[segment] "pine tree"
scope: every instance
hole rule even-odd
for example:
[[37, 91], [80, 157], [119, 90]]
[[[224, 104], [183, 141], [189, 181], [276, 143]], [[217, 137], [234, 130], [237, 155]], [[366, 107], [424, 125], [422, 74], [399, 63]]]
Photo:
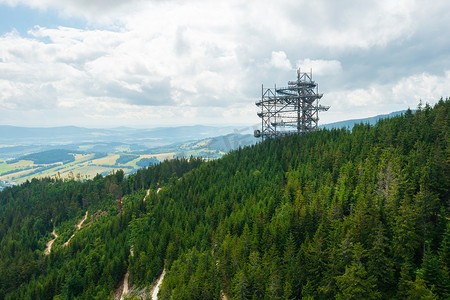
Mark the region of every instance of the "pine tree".
[[243, 270], [238, 270], [232, 281], [232, 295], [233, 295], [232, 299], [237, 299], [241, 300], [246, 299], [250, 299], [250, 293], [247, 276], [245, 274]]
[[377, 299], [380, 295], [376, 288], [376, 278], [373, 276], [369, 276], [366, 270], [363, 265], [354, 261], [351, 265], [346, 267], [343, 275], [336, 277], [337, 285], [339, 289], [339, 292], [336, 297], [338, 299]]

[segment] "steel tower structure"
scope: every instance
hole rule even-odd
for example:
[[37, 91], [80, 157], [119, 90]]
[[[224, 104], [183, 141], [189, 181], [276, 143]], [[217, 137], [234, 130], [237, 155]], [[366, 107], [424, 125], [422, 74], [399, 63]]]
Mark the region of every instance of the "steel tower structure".
[[319, 117], [318, 116], [319, 111], [327, 111], [330, 106], [323, 106], [318, 103], [323, 95], [318, 92], [318, 84], [312, 80], [312, 69], [310, 73], [302, 73], [298, 68], [296, 81], [289, 81], [287, 87], [277, 88], [276, 85], [273, 89], [262, 86], [262, 95], [260, 101], [256, 101], [256, 105], [261, 109], [257, 114], [261, 119], [261, 130], [254, 130], [254, 136], [263, 138], [272, 137], [276, 137], [281, 135], [294, 133], [301, 134], [317, 130]]

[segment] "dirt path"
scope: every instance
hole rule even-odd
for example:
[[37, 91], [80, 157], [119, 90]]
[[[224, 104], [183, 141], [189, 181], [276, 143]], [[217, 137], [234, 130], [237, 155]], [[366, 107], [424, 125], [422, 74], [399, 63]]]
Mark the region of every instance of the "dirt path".
[[88, 211], [86, 211], [85, 216], [83, 218], [77, 225], [78, 230], [81, 229], [82, 225], [85, 221], [86, 220], [88, 215]]
[[149, 188], [146, 193], [146, 195], [143, 200], [145, 202], [147, 197], [148, 197], [150, 192], [150, 188]]
[[221, 294], [221, 299], [224, 300], [229, 300], [228, 296], [221, 290], [220, 292]]
[[[123, 279], [121, 280], [116, 288], [114, 295], [114, 299], [118, 300], [122, 300], [126, 297], [129, 292], [131, 292], [134, 295], [137, 291], [132, 289], [130, 291], [129, 286], [129, 273], [128, 270]], [[157, 294], [159, 291], [160, 286], [165, 275], [165, 268], [162, 273], [158, 279], [156, 285], [150, 290], [151, 299], [158, 299]], [[137, 298], [141, 299], [141, 296], [146, 298], [146, 289], [137, 292], [143, 294]], [[142, 200], [145, 202], [150, 193], [150, 187], [147, 191], [145, 196]], [[130, 256], [134, 256], [133, 245], [130, 248]], [[157, 188], [157, 194], [161, 189], [162, 188]]]
[[158, 279], [156, 284], [151, 291], [151, 299], [153, 300], [157, 300], [158, 298], [157, 294], [158, 294], [162, 281], [165, 275], [165, 269], [163, 269], [163, 271]]
[[122, 293], [120, 299], [121, 300], [123, 300], [126, 295], [127, 295], [129, 287], [128, 282], [129, 284], [129, 273], [128, 271], [125, 275], [123, 285]]
[[46, 245], [47, 246], [44, 252], [45, 255], [49, 255], [51, 251], [52, 245], [58, 236], [55, 231], [55, 227], [52, 232], [52, 233], [54, 237], [54, 239], [48, 242]]
[[[85, 221], [86, 220], [88, 215], [88, 211], [86, 211], [85, 215], [81, 221], [76, 225], [77, 231], [81, 229], [82, 225]], [[68, 246], [69, 243], [74, 236], [76, 232], [76, 230], [69, 239], [69, 240], [64, 243], [63, 245], [64, 247]]]
[[[447, 220], [450, 220], [450, 218], [449, 217], [445, 217], [445, 216], [443, 217]], [[438, 217], [442, 217], [441, 214], [437, 214]]]
[[[128, 280], [128, 275], [129, 277], [128, 271], [124, 276], [119, 282], [116, 287], [114, 293], [114, 299], [117, 300], [123, 299], [124, 296], [125, 280], [129, 281]], [[128, 281], [127, 283], [127, 293], [128, 291]]]

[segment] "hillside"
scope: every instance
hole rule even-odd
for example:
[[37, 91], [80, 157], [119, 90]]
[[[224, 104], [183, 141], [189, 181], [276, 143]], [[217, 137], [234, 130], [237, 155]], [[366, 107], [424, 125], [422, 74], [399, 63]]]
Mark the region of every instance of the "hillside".
[[162, 127], [146, 129], [128, 128], [124, 127], [104, 129], [100, 128], [87, 128], [71, 126], [42, 128], [34, 128], [0, 125], [0, 145], [43, 146], [88, 143], [121, 143], [132, 144], [137, 142], [141, 145], [148, 147], [154, 147], [214, 136], [228, 134], [234, 130], [234, 127], [226, 126], [219, 127], [215, 126], [206, 126], [200, 125], [192, 126]]
[[[45, 177], [86, 179], [95, 177], [97, 174], [108, 175], [114, 170], [123, 169], [126, 174], [134, 173], [137, 169], [176, 157], [182, 158], [195, 157], [202, 157], [208, 160], [219, 158], [231, 150], [254, 144], [258, 141], [251, 135], [234, 134], [177, 143], [153, 148], [149, 148], [135, 144], [128, 144], [116, 142], [108, 143], [97, 142], [65, 145], [59, 148], [23, 155], [0, 163], [0, 190], [8, 184], [19, 184], [31, 179]], [[23, 147], [18, 149], [22, 151]]]
[[[127, 175], [133, 173], [139, 168], [154, 163], [175, 157], [202, 157], [209, 160], [219, 158], [224, 154], [234, 149], [255, 144], [258, 140], [248, 133], [252, 131], [250, 127], [233, 128], [229, 127], [195, 126], [186, 126], [146, 129], [136, 129], [123, 127], [108, 129], [93, 129], [70, 126], [46, 128], [31, 128], [0, 125], [0, 191], [4, 186], [22, 183], [33, 178], [53, 177], [66, 178], [92, 178], [97, 174], [107, 175], [114, 170], [123, 169]], [[349, 120], [319, 126], [326, 129], [343, 128], [351, 129], [355, 125], [361, 123], [373, 125], [379, 120], [396, 116], [406, 112], [400, 111], [388, 114], [375, 116], [370, 118]], [[69, 153], [69, 160], [58, 160], [58, 154]], [[46, 161], [54, 162], [50, 166]], [[39, 155], [41, 159], [34, 159]]]
[[395, 117], [405, 113], [407, 111], [405, 110], [401, 110], [403, 111], [398, 111], [387, 114], [383, 114], [367, 118], [359, 119], [355, 119], [347, 120], [331, 123], [320, 125], [319, 128], [331, 129], [336, 128], [336, 129], [343, 128], [351, 129], [353, 126], [361, 123], [366, 124], [375, 125], [378, 121], [383, 119]]
[[[449, 134], [450, 99], [446, 99], [431, 107], [419, 108], [414, 114], [408, 110], [404, 115], [381, 120], [375, 126], [360, 124], [351, 129], [323, 130], [302, 136], [292, 135], [233, 151], [219, 159], [206, 162], [200, 159], [175, 159], [142, 169], [127, 177], [120, 171], [105, 177], [100, 175], [86, 181], [47, 179], [36, 180], [0, 192], [0, 298], [11, 299], [41, 298], [72, 299], [112, 299], [116, 287], [127, 273], [132, 292], [149, 290], [162, 272], [166, 272], [159, 293], [159, 299], [218, 299], [224, 296], [237, 299], [267, 298], [280, 299], [393, 299], [450, 298], [450, 222], [448, 190], [450, 185]], [[55, 239], [49, 255], [44, 254], [47, 243]], [[77, 227], [87, 210], [88, 216], [81, 229]]]

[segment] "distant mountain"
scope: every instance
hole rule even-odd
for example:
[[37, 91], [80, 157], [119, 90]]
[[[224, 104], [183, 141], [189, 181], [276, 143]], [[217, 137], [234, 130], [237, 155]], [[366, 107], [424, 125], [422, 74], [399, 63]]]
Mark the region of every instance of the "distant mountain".
[[174, 143], [192, 140], [218, 136], [228, 134], [233, 132], [234, 127], [230, 126], [226, 127], [197, 125], [192, 126], [164, 127], [143, 130], [135, 129], [134, 132], [128, 132], [129, 136], [129, 139], [133, 140], [146, 139], [150, 138], [154, 143], [158, 142], [162, 145], [165, 144]]
[[55, 139], [63, 137], [69, 137], [80, 136], [93, 135], [97, 131], [106, 131], [102, 130], [91, 129], [73, 126], [55, 127], [44, 128], [38, 127], [21, 127], [5, 125], [0, 125], [0, 140], [34, 139], [39, 138], [48, 138]]
[[6, 125], [0, 125], [0, 144], [13, 145], [38, 145], [71, 144], [87, 142], [111, 142], [134, 143], [143, 144], [148, 147], [152, 147], [191, 140], [222, 135], [233, 132], [233, 127], [221, 127], [197, 125], [193, 126], [166, 127], [146, 129], [138, 129], [122, 127], [107, 129], [85, 128], [73, 126], [42, 128], [19, 127]]
[[[248, 134], [250, 127], [237, 130], [236, 126], [206, 126], [202, 125], [152, 128], [148, 129], [141, 129], [121, 127], [107, 129], [87, 128], [71, 126], [43, 128], [39, 127], [34, 128], [0, 125], [0, 159], [7, 160], [38, 152], [59, 149], [77, 151], [100, 152], [104, 153], [127, 152], [169, 152], [173, 151], [181, 155], [188, 152], [182, 149], [191, 147], [186, 145], [182, 147], [182, 144], [189, 143], [193, 145], [198, 143], [197, 148], [204, 147], [207, 142], [210, 150], [226, 153], [230, 150], [256, 143], [259, 140]], [[347, 120], [318, 126], [326, 129], [346, 127], [350, 128], [359, 123], [367, 123], [374, 125], [379, 119], [390, 118], [402, 114], [405, 110], [362, 119]]]
[[363, 123], [373, 125], [375, 125], [378, 120], [382, 119], [391, 118], [405, 113], [407, 111], [405, 110], [400, 110], [402, 111], [398, 111], [387, 114], [378, 115], [373, 117], [358, 119], [354, 119], [341, 121], [327, 124], [320, 125], [319, 128], [331, 129], [334, 128], [350, 128], [350, 129], [356, 124]]
[[200, 156], [206, 158], [220, 158], [222, 155], [238, 148], [256, 144], [259, 141], [250, 134], [233, 133], [216, 137], [190, 141], [179, 143], [175, 143], [170, 145], [153, 148], [146, 150], [132, 152], [139, 154], [175, 153], [175, 157], [188, 157], [193, 156], [197, 157]]
[[[97, 174], [107, 175], [114, 170], [121, 169], [127, 174], [133, 173], [142, 167], [175, 157], [201, 157], [207, 160], [216, 159], [235, 149], [256, 143], [258, 140], [251, 135], [243, 135], [235, 133], [216, 137], [190, 140], [151, 148], [138, 144], [130, 144], [118, 142], [88, 142], [77, 144], [53, 145], [47, 146], [39, 145], [0, 147], [0, 180], [4, 182], [0, 186], [5, 186], [9, 183], [20, 183], [38, 177], [57, 177], [67, 178], [76, 174], [84, 178], [91, 178]], [[187, 137], [190, 130], [185, 130]]]
[[222, 136], [216, 137], [210, 140], [208, 144], [208, 148], [212, 150], [217, 150], [222, 152], [227, 153], [231, 150], [234, 150], [240, 147], [242, 147], [256, 144], [258, 140], [253, 135], [249, 134], [229, 134]]

